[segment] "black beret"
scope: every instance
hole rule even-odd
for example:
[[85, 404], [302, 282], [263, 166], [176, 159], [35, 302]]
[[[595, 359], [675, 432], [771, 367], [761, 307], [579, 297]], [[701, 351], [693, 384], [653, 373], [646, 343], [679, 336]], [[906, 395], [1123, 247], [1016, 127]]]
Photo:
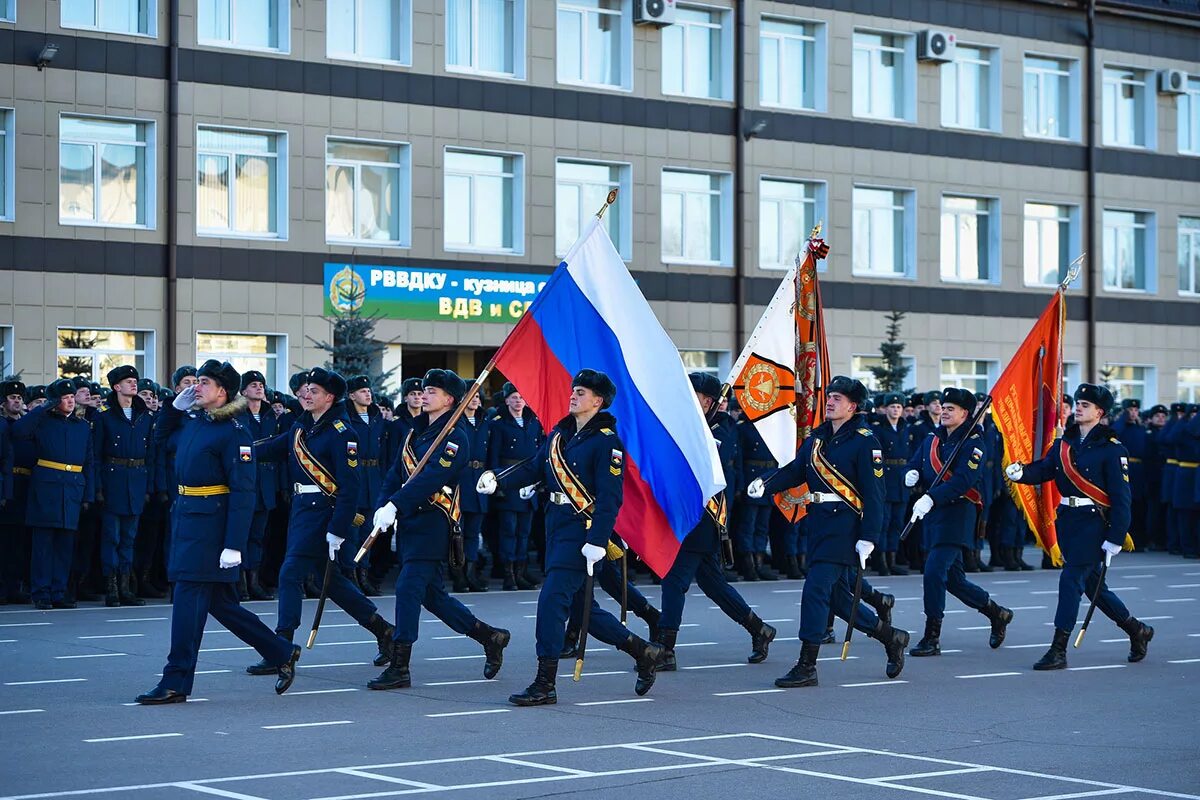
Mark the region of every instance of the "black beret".
[[240, 388], [244, 391], [251, 383], [258, 382], [262, 383], [265, 389], [267, 383], [265, 377], [260, 371], [254, 370], [249, 370], [242, 374]]
[[365, 375], [360, 375], [350, 378], [347, 382], [347, 391], [352, 392], [367, 388], [371, 388], [371, 381], [369, 377]]
[[518, 394], [520, 393], [513, 383], [509, 382], [505, 382], [501, 388], [500, 393], [503, 399], [506, 400], [513, 394]]
[[914, 407], [918, 405], [925, 405], [924, 394], [919, 392], [918, 392], [911, 395], [908, 405], [910, 405]]
[[944, 404], [953, 404], [965, 410], [968, 414], [972, 414], [975, 410], [977, 404], [976, 395], [972, 392], [966, 389], [954, 387], [948, 387], [941, 394], [941, 402]]
[[1131, 408], [1138, 409], [1140, 410], [1141, 406], [1141, 401], [1136, 398], [1126, 398], [1121, 401], [1121, 407], [1123, 410]]
[[466, 382], [454, 372], [450, 370], [440, 369], [432, 369], [427, 372], [422, 380], [421, 388], [435, 388], [443, 390], [454, 398], [456, 402], [461, 401], [467, 390]]
[[346, 379], [335, 371], [325, 369], [321, 367], [317, 367], [305, 372], [304, 383], [317, 385], [334, 396], [335, 401], [342, 399], [346, 392]]
[[602, 409], [608, 408], [615, 398], [617, 391], [615, 384], [607, 374], [599, 371], [585, 368], [579, 371], [572, 380], [572, 388], [581, 387], [588, 389], [603, 399]]
[[1115, 401], [1111, 392], [1107, 387], [1095, 384], [1081, 383], [1074, 393], [1074, 399], [1078, 401], [1082, 400], [1094, 404], [1104, 413], [1109, 413]]
[[293, 395], [296, 395], [299, 391], [302, 385], [306, 383], [307, 372], [299, 372], [292, 375], [289, 380], [289, 388]]
[[172, 374], [171, 381], [173, 387], [179, 386], [182, 379], [189, 376], [194, 377], [198, 376], [196, 367], [189, 365], [179, 366]]
[[721, 394], [721, 383], [718, 378], [708, 373], [700, 372], [693, 372], [689, 374], [689, 379], [695, 392], [719, 401]]
[[233, 400], [241, 385], [240, 373], [228, 362], [221, 362], [214, 359], [209, 359], [197, 370], [197, 377], [208, 377], [217, 382], [221, 387], [225, 389], [229, 400]]
[[892, 392], [884, 395], [883, 404], [886, 406], [894, 404], [904, 405], [905, 401], [905, 397], [902, 393]]
[[138, 392], [147, 391], [157, 392], [159, 387], [152, 379], [146, 378], [140, 378], [136, 387]]
[[1167, 407], [1161, 404], [1159, 404], [1152, 407], [1147, 411], [1147, 415], [1151, 417], [1159, 413], [1165, 414], [1169, 413]]
[[19, 380], [11, 379], [0, 382], [0, 398], [6, 398], [10, 395], [15, 394], [19, 394], [24, 395], [26, 391], [26, 386]]
[[413, 378], [406, 379], [402, 382], [401, 389], [401, 395], [405, 396], [414, 391], [422, 391], [422, 379], [413, 377]]
[[826, 388], [826, 394], [837, 393], [841, 394], [857, 405], [860, 411], [868, 398], [868, 390], [861, 381], [842, 375], [834, 377]]
[[138, 372], [135, 367], [128, 365], [121, 365], [110, 370], [106, 376], [109, 386], [114, 386], [123, 380], [130, 378], [139, 379]]
[[75, 390], [73, 381], [61, 378], [54, 381], [45, 388], [44, 395], [49, 402], [56, 405], [63, 396], [74, 394]]
[[34, 385], [27, 388], [26, 401], [27, 403], [37, 399], [47, 398], [46, 387], [43, 385]]

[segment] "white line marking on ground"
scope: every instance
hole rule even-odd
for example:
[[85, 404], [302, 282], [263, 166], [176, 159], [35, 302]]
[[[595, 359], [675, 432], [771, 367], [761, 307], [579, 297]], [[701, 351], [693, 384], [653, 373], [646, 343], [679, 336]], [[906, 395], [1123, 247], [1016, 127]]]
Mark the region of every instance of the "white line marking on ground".
[[969, 631], [990, 630], [992, 626], [988, 625], [982, 626], [976, 626], [958, 627], [957, 629], [961, 631]]
[[202, 648], [198, 651], [201, 653], [228, 652], [246, 651], [253, 650], [253, 648], [249, 646], [238, 646], [234, 647], [208, 648]]
[[[196, 703], [209, 702], [208, 698], [188, 696], [186, 703]], [[140, 707], [144, 705], [136, 702], [127, 702], [120, 705], [127, 707]]]
[[43, 713], [45, 709], [20, 709], [16, 710], [12, 710], [0, 711], [0, 715], [18, 715], [36, 713]]
[[501, 756], [486, 756], [483, 760], [494, 762], [539, 769], [569, 775], [583, 777], [591, 777], [596, 774], [590, 771], [540, 763]]
[[373, 640], [361, 640], [341, 642], [318, 642], [313, 646], [334, 646], [353, 645], [378, 644], [377, 640], [371, 639]]
[[1140, 591], [1142, 587], [1130, 586], [1109, 586], [1109, 591], [1120, 592]]
[[1010, 579], [1006, 580], [999, 580], [991, 581], [989, 585], [1009, 585], [1026, 584], [1030, 583], [1030, 579]]
[[[223, 674], [232, 672], [232, 670], [226, 669], [214, 669], [212, 670], [198, 670], [194, 672], [195, 675], [216, 674]], [[156, 677], [162, 677], [162, 673], [157, 673]]]
[[[477, 654], [454, 656], [432, 657], [428, 657], [423, 660], [433, 662], [446, 661], [480, 659], [486, 657], [482, 652]], [[592, 652], [590, 649], [588, 652]]]
[[653, 702], [653, 698], [640, 697], [638, 698], [631, 698], [615, 700], [578, 702], [573, 705], [583, 707], [638, 703], [649, 702]]
[[76, 637], [81, 640], [95, 640], [144, 637], [146, 634], [138, 633], [134, 633], [130, 634], [95, 635], [83, 636]]
[[1125, 668], [1126, 664], [1109, 664], [1107, 665], [1097, 665], [1078, 667], [1067, 667], [1068, 671], [1086, 671], [1101, 670]]
[[486, 709], [470, 711], [454, 712], [447, 712], [423, 715], [428, 718], [434, 718], [453, 717], [502, 713], [508, 713], [511, 709], [501, 708], [499, 709]]
[[[777, 594], [783, 594], [802, 593], [803, 589], [778, 589], [776, 590], [772, 590], [772, 593]], [[887, 588], [885, 587], [875, 586], [875, 588]]]
[[265, 730], [277, 730], [297, 728], [322, 727], [349, 724], [353, 724], [353, 721], [347, 720], [340, 720], [336, 721], [315, 722], [305, 723], [297, 723], [261, 726]]
[[[615, 671], [607, 671], [585, 672], [581, 673], [581, 677], [587, 677], [619, 675], [631, 674], [631, 671], [626, 670], [626, 671], [617, 670]], [[573, 672], [569, 672], [558, 676], [561, 678], [573, 678]]]
[[722, 697], [728, 697], [777, 693], [785, 692], [787, 690], [777, 688], [771, 689], [749, 690], [742, 691], [724, 692], [713, 693], [713, 696]]
[[17, 640], [13, 639], [0, 639], [0, 644], [13, 643], [17, 642]]
[[473, 679], [469, 680], [446, 681], [423, 683], [422, 686], [430, 687], [466, 685], [484, 683], [493, 683], [494, 681], [483, 679]]
[[213, 787], [195, 784], [193, 783], [182, 782], [175, 785], [181, 788], [200, 793], [226, 798], [230, 800], [266, 800], [268, 799], [256, 796]]
[[888, 685], [899, 685], [909, 683], [905, 680], [887, 680], [885, 681], [879, 681], [855, 683], [841, 684], [842, 688], [854, 688]]
[[934, 771], [930, 772], [895, 775], [869, 779], [878, 783], [920, 779], [935, 777], [939, 777], [973, 773], [991, 771], [989, 767], [968, 767], [959, 769]]
[[1200, 583], [1189, 583], [1187, 584], [1177, 584], [1169, 585], [1165, 588], [1172, 589], [1199, 588], [1200, 588]]
[[183, 737], [182, 733], [175, 732], [173, 733], [151, 734], [135, 735], [116, 737], [109, 737], [85, 739], [83, 742], [88, 743], [101, 743], [108, 742], [129, 741], [163, 738]]
[[714, 646], [718, 644], [718, 642], [692, 642], [688, 643], [678, 643], [674, 646], [677, 648], [691, 647]]
[[1176, 664], [1183, 664], [1200, 663], [1200, 658], [1194, 658], [1192, 659], [1187, 659], [1171, 660], [1167, 663]]
[[1121, 577], [1129, 579], [1147, 579], [1157, 577], [1153, 574], [1132, 574], [1130, 575], [1124, 575]]
[[89, 679], [83, 678], [70, 678], [66, 679], [39, 680], [31, 681], [5, 682], [4, 686], [22, 686], [81, 682], [85, 682]]
[[57, 660], [89, 659], [92, 658], [119, 657], [124, 657], [129, 654], [112, 652], [113, 653], [101, 653], [74, 655], [53, 656]]
[[22, 627], [45, 626], [53, 625], [49, 622], [35, 622], [31, 623], [6, 623], [0, 624], [0, 628]]
[[738, 667], [744, 667], [748, 665], [745, 663], [735, 663], [731, 664], [722, 664], [702, 665], [684, 666], [680, 669], [687, 670], [697, 670], [714, 669]]
[[955, 677], [959, 679], [968, 679], [991, 678], [999, 677], [1018, 676], [1022, 674], [1018, 672], [999, 672], [995, 673], [972, 674], [962, 675], [956, 675]]
[[1008, 645], [1003, 645], [1003, 649], [1027, 649], [1049, 647], [1048, 643], [1041, 643], [1024, 644]]
[[335, 688], [333, 689], [310, 690], [302, 691], [291, 691], [286, 693], [285, 696], [319, 695], [337, 693], [356, 692], [360, 690], [356, 688]]
[[1149, 621], [1170, 620], [1175, 618], [1172, 616], [1169, 615], [1165, 616], [1149, 616], [1138, 618], [1142, 621]]
[[1155, 602], [1160, 603], [1172, 603], [1195, 602], [1197, 598], [1170, 598], [1168, 599], [1156, 599]]
[[383, 775], [352, 768], [335, 769], [337, 773], [395, 784], [424, 790], [437, 791], [447, 790], [449, 787]]
[[1035, 606], [1018, 606], [1010, 607], [1010, 611], [1019, 611], [1042, 610], [1046, 610], [1048, 606], [1042, 605], [1037, 605]]
[[1058, 589], [1053, 589], [1051, 590], [1037, 590], [1029, 592], [1032, 595], [1054, 595], [1058, 594]]
[[763, 621], [772, 624], [779, 623], [786, 623], [795, 622], [796, 620], [792, 618], [782, 618], [778, 619], [768, 619]]
[[165, 621], [169, 619], [166, 617], [154, 617], [144, 618], [137, 617], [133, 618], [126, 618], [106, 619], [105, 623], [121, 623], [134, 622], [157, 621]]
[[318, 668], [344, 667], [353, 666], [364, 666], [368, 665], [368, 662], [342, 662], [338, 663], [316, 664], [298, 664], [298, 668], [305, 668], [309, 669]]

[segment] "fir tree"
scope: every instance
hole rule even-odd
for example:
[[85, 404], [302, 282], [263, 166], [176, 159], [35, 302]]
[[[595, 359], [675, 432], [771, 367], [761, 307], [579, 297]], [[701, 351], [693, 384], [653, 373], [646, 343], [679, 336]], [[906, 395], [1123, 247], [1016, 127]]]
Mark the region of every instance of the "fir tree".
[[902, 391], [911, 367], [904, 364], [903, 354], [906, 344], [900, 340], [901, 324], [907, 312], [892, 311], [884, 317], [888, 322], [885, 341], [880, 343], [880, 352], [883, 365], [869, 367], [880, 389], [887, 392]]
[[371, 380], [372, 391], [377, 397], [389, 394], [388, 384], [395, 367], [382, 373], [378, 371], [389, 342], [380, 342], [374, 338], [375, 326], [380, 316], [374, 314], [364, 316], [361, 312], [361, 303], [351, 303], [351, 310], [326, 317], [332, 328], [332, 341], [321, 341], [308, 337], [316, 347], [329, 353], [324, 368], [336, 371], [347, 379], [359, 375], [367, 375]]

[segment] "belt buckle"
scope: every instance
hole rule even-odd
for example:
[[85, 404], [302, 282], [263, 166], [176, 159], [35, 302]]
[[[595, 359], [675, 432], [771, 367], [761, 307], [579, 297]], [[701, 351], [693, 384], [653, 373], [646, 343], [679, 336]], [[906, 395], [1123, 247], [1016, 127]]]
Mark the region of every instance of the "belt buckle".
[[302, 484], [298, 482], [293, 482], [293, 494], [300, 494], [301, 490]]

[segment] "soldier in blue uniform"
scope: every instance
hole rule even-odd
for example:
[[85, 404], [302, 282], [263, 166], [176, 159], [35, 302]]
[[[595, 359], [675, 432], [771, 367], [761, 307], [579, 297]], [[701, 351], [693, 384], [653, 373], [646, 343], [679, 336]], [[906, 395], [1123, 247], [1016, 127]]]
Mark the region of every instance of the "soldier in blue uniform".
[[151, 416], [150, 451], [150, 460], [147, 465], [147, 498], [138, 521], [138, 532], [134, 543], [133, 566], [137, 597], [149, 599], [161, 599], [165, 597], [165, 587], [155, 584], [160, 575], [165, 579], [165, 552], [162, 548], [168, 519], [167, 506], [170, 497], [157, 484], [157, 468], [152, 465], [158, 453], [153, 440], [153, 426], [157, 424], [161, 402], [160, 395], [163, 390], [157, 383], [148, 378], [140, 378], [138, 382], [138, 394]]
[[[966, 578], [964, 568], [964, 551], [973, 547], [976, 535], [977, 516], [982, 510], [982, 466], [987, 457], [981, 434], [965, 425], [977, 406], [974, 394], [962, 388], [948, 388], [943, 392], [939, 409], [940, 426], [918, 443], [909, 461], [904, 483], [910, 487], [920, 484], [928, 489], [914, 503], [912, 520], [922, 520], [929, 548], [923, 574], [926, 626], [924, 636], [910, 654], [914, 656], [940, 656], [940, 635], [947, 591], [987, 617], [991, 623], [990, 648], [999, 648], [1005, 637], [1006, 629], [1013, 617], [1012, 611], [995, 603], [986, 591]], [[939, 471], [964, 436], [966, 441], [953, 462], [948, 464], [941, 483], [933, 486]]]
[[31, 441], [34, 464], [29, 479], [25, 524], [31, 531], [31, 595], [37, 609], [74, 607], [74, 602], [65, 598], [80, 515], [94, 499], [94, 472], [91, 429], [85, 418], [77, 413], [73, 382], [59, 378], [46, 388], [47, 403], [31, 411], [14, 424], [11, 430], [16, 440]]
[[160, 442], [180, 430], [175, 466], [177, 481], [169, 575], [174, 584], [170, 652], [158, 685], [135, 699], [139, 704], [156, 705], [184, 702], [192, 689], [205, 623], [209, 614], [243, 641], [256, 649], [278, 672], [275, 690], [281, 695], [291, 686], [302, 649], [270, 631], [252, 612], [240, 606], [235, 589], [255, 503], [256, 473], [251, 435], [239, 418], [245, 411], [245, 401], [237, 396], [242, 380], [230, 363], [209, 360], [197, 371], [198, 383], [185, 388], [165, 412], [155, 434]]
[[[246, 554], [238, 587], [240, 600], [271, 600], [276, 596], [261, 585], [259, 573], [263, 558], [266, 530], [271, 511], [275, 508], [281, 480], [277, 460], [257, 454], [256, 469], [255, 506], [248, 537]], [[272, 439], [278, 432], [278, 419], [266, 402], [266, 378], [258, 370], [249, 370], [241, 375], [241, 393], [246, 401], [246, 413], [242, 421], [255, 442]]]
[[1174, 534], [1178, 542], [1178, 551], [1187, 559], [1200, 558], [1200, 497], [1197, 492], [1197, 487], [1200, 482], [1200, 424], [1194, 405], [1179, 404], [1184, 408], [1165, 434], [1164, 439], [1172, 448], [1176, 463], [1170, 496], [1174, 522]]
[[10, 379], [0, 383], [0, 427], [4, 441], [4, 489], [0, 496], [0, 604], [14, 603], [23, 604], [31, 600], [26, 590], [30, 560], [29, 533], [25, 525], [26, 497], [28, 493], [29, 481], [36, 458], [31, 441], [16, 439], [12, 429], [25, 413], [26, 386], [20, 380]]
[[1046, 457], [1029, 465], [1013, 463], [1005, 470], [1010, 481], [1035, 485], [1053, 480], [1062, 496], [1056, 518], [1056, 530], [1065, 565], [1060, 574], [1058, 602], [1052, 643], [1046, 654], [1034, 666], [1034, 670], [1054, 670], [1067, 668], [1066, 645], [1078, 616], [1081, 594], [1095, 595], [1098, 588], [1097, 608], [1121, 627], [1130, 638], [1129, 662], [1139, 662], [1145, 657], [1154, 629], [1133, 617], [1117, 595], [1100, 582], [1100, 565], [1121, 551], [1130, 521], [1131, 501], [1126, 450], [1111, 428], [1100, 422], [1114, 404], [1112, 394], [1106, 387], [1081, 383], [1075, 393], [1074, 422], [1052, 446]]
[[720, 381], [715, 376], [694, 371], [689, 377], [717, 445], [727, 488], [707, 502], [700, 522], [684, 539], [672, 567], [662, 579], [662, 614], [658, 621], [658, 642], [665, 649], [659, 671], [676, 670], [675, 647], [687, 593], [693, 580], [706, 595], [715, 602], [728, 617], [747, 630], [751, 637], [750, 663], [761, 663], [767, 658], [770, 644], [776, 636], [776, 629], [757, 616], [738, 592], [725, 580], [721, 566], [721, 548], [728, 520], [728, 497], [736, 483], [736, 458], [738, 435], [735, 424], [729, 415], [715, 408], [722, 393]]
[[[546, 579], [539, 594], [536, 627], [537, 672], [534, 681], [524, 692], [510, 696], [509, 701], [521, 707], [557, 703], [556, 681], [559, 658], [564, 646], [565, 628], [574, 598], [605, 554], [622, 500], [625, 452], [616, 430], [617, 420], [607, 410], [616, 395], [616, 386], [606, 374], [586, 368], [574, 376], [568, 414], [555, 427], [534, 456], [497, 475], [489, 470], [480, 477], [477, 488], [486, 495], [501, 487], [514, 490], [542, 481], [552, 489], [546, 517]], [[634, 692], [641, 697], [651, 689], [664, 648], [631, 633], [592, 598], [588, 634], [621, 650], [635, 659], [637, 675]]]
[[884, 414], [871, 420], [871, 428], [883, 451], [887, 509], [884, 522], [884, 530], [880, 548], [875, 554], [877, 572], [880, 576], [909, 574], [905, 566], [898, 566], [896, 558], [899, 542], [899, 536], [904, 526], [904, 515], [909, 493], [903, 482], [903, 475], [911, 452], [908, 431], [909, 423], [904, 418], [904, 396], [899, 393], [887, 393], [882, 398]]
[[477, 480], [486, 468], [490, 438], [491, 423], [483, 408], [481, 396], [477, 392], [471, 398], [461, 419], [460, 427], [467, 433], [469, 444], [469, 459], [459, 481], [465, 561], [465, 568], [460, 575], [455, 575], [455, 591], [487, 592], [488, 588], [487, 580], [479, 573], [479, 555], [483, 523], [489, 509], [489, 498], [476, 490]]
[[[742, 495], [738, 509], [736, 546], [738, 566], [742, 579], [748, 581], [775, 580], [779, 577], [766, 562], [766, 554], [770, 521], [774, 506], [771, 495], [757, 498]], [[747, 418], [737, 424], [738, 439], [739, 472], [742, 480], [747, 484], [777, 468], [778, 464], [753, 423]]]
[[[503, 388], [504, 404], [490, 419], [490, 442], [487, 462], [490, 469], [496, 471], [517, 465], [533, 457], [545, 439], [542, 425], [512, 383], [506, 383]], [[519, 492], [523, 485], [507, 491], [501, 489], [489, 504], [498, 514], [498, 556], [502, 570], [505, 590], [537, 588], [537, 584], [527, 572], [527, 555], [531, 525], [537, 502], [534, 495], [524, 499]]]
[[92, 419], [93, 454], [96, 471], [96, 502], [101, 508], [101, 563], [106, 585], [106, 606], [140, 606], [145, 604], [131, 589], [134, 549], [139, 519], [151, 492], [154, 449], [151, 441], [153, 418], [138, 392], [138, 372], [133, 366], [124, 365], [109, 371], [106, 378], [114, 391], [109, 404], [100, 407]]
[[493, 679], [502, 667], [503, 651], [511, 639], [509, 631], [493, 627], [476, 618], [462, 603], [445, 592], [443, 581], [445, 561], [456, 555], [450, 551], [454, 535], [460, 535], [459, 483], [471, 456], [468, 431], [458, 425], [452, 428], [418, 474], [416, 467], [448, 425], [455, 406], [461, 402], [467, 390], [465, 382], [451, 370], [432, 369], [422, 380], [423, 414], [415, 420], [383, 484], [372, 524], [383, 531], [397, 524], [396, 539], [400, 570], [395, 589], [395, 642], [390, 664], [378, 678], [367, 683], [370, 689], [384, 690], [411, 686], [410, 665], [412, 646], [418, 639], [421, 608], [426, 608], [453, 630], [481, 644], [485, 652], [484, 679]]
[[1112, 420], [1112, 429], [1127, 451], [1129, 482], [1131, 493], [1131, 514], [1129, 532], [1137, 548], [1145, 549], [1147, 537], [1145, 526], [1147, 510], [1147, 488], [1145, 466], [1148, 432], [1140, 416], [1141, 402], [1136, 398], [1127, 398], [1121, 401], [1121, 413]]
[[1168, 417], [1158, 437], [1158, 450], [1164, 461], [1160, 498], [1164, 508], [1167, 549], [1170, 554], [1177, 555], [1181, 554], [1180, 535], [1174, 505], [1174, 492], [1175, 478], [1178, 471], [1179, 460], [1177, 456], [1175, 440], [1180, 424], [1186, 424], [1186, 404], [1177, 402], [1170, 405]]
[[1146, 415], [1146, 436], [1144, 469], [1145, 475], [1147, 511], [1145, 525], [1147, 536], [1146, 550], [1166, 550], [1166, 521], [1168, 509], [1162, 498], [1162, 488], [1164, 464], [1164, 456], [1161, 450], [1161, 436], [1168, 417], [1168, 408], [1160, 404], [1150, 408]]
[[[806, 483], [809, 489], [806, 518], [809, 524], [809, 570], [802, 592], [800, 630], [801, 653], [795, 667], [774, 683], [781, 688], [816, 686], [818, 681], [815, 665], [821, 642], [825, 638], [830, 612], [848, 620], [853, 604], [854, 567], [865, 571], [867, 559], [881, 540], [886, 509], [886, 494], [882, 448], [860, 410], [867, 403], [868, 391], [860, 381], [837, 375], [826, 388], [825, 421], [809, 435], [790, 464], [750, 483], [746, 495], [753, 497], [769, 496]], [[861, 603], [855, 615], [856, 629], [883, 643], [887, 658], [886, 675], [891, 679], [901, 675], [909, 633], [881, 620], [870, 607]]]
[[[360, 475], [357, 513], [365, 522], [354, 529], [350, 542], [350, 552], [356, 552], [370, 532], [365, 523], [374, 509], [388, 466], [386, 462], [387, 440], [387, 427], [379, 408], [375, 404], [369, 376], [359, 375], [348, 379], [347, 386], [346, 414], [357, 437]], [[381, 592], [370, 571], [372, 560], [369, 554], [356, 568], [354, 578], [365, 595], [369, 597], [379, 597]]]

